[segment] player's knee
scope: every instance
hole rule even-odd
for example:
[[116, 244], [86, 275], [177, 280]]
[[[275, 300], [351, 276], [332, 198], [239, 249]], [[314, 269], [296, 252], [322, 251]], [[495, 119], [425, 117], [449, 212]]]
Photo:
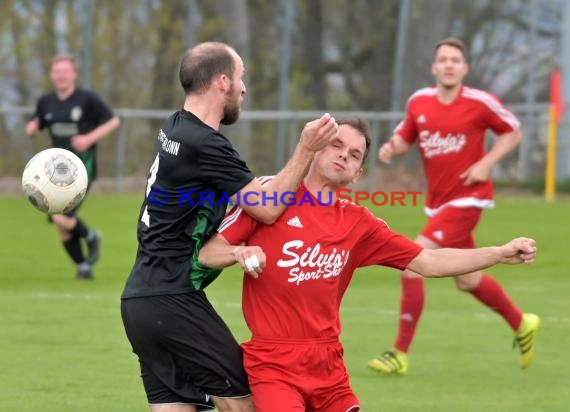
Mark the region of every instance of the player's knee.
[[67, 216], [62, 214], [55, 214], [51, 216], [51, 218], [52, 222], [61, 230], [65, 230], [69, 231], [75, 226], [76, 222], [76, 218], [74, 217]]
[[246, 398], [232, 399], [228, 399], [218, 398], [214, 397], [214, 402], [219, 412], [255, 412], [255, 406], [254, 408], [253, 398], [250, 396]]
[[51, 216], [51, 221], [58, 227], [60, 227], [64, 225], [66, 216], [64, 215], [58, 214], [54, 214], [52, 215]]
[[66, 242], [72, 239], [73, 237], [72, 233], [64, 229], [58, 227], [58, 231], [61, 241]]
[[401, 276], [402, 278], [411, 279], [421, 279], [422, 277], [422, 276], [416, 273], [409, 270], [405, 270], [401, 272]]
[[464, 277], [460, 276], [455, 278], [455, 285], [458, 290], [464, 292], [469, 292], [473, 291], [476, 287], [478, 283], [476, 278], [472, 277]]
[[456, 282], [455, 285], [457, 290], [464, 292], [469, 292], [468, 285], [464, 283], [460, 282]]
[[151, 405], [151, 412], [197, 412], [198, 408], [194, 405], [167, 404], [161, 404], [159, 405]]

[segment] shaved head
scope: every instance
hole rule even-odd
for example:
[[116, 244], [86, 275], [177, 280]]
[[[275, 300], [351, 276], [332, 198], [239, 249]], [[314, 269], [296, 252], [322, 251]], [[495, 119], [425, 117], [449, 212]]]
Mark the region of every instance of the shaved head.
[[186, 94], [199, 94], [205, 91], [216, 76], [223, 74], [232, 79], [236, 65], [236, 61], [239, 57], [236, 51], [225, 43], [217, 42], [205, 42], [187, 50], [182, 59], [179, 72], [179, 76], [180, 82]]

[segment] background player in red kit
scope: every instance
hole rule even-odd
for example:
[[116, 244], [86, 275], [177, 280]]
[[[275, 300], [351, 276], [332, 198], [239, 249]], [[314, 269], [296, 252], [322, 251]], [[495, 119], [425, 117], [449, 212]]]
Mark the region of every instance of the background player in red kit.
[[[423, 162], [428, 186], [425, 211], [430, 219], [415, 241], [425, 248], [433, 249], [442, 247], [475, 248], [473, 233], [483, 209], [494, 207], [492, 182], [489, 178], [492, 167], [517, 146], [522, 138], [519, 121], [493, 96], [487, 92], [463, 86], [463, 80], [468, 71], [466, 47], [459, 39], [446, 38], [436, 45], [432, 71], [436, 81], [435, 87], [422, 88], [408, 99], [405, 119], [396, 127], [393, 137], [379, 149], [379, 159], [388, 164], [393, 157], [405, 154], [417, 140]], [[470, 293], [481, 302], [502, 316], [515, 333], [515, 340], [520, 350], [519, 364], [523, 369], [529, 366], [534, 356], [534, 339], [541, 320], [534, 314], [523, 314], [507, 295], [499, 283], [489, 275], [478, 271], [455, 278], [457, 288]], [[371, 368], [387, 374], [406, 374], [408, 367], [408, 354], [424, 304], [424, 288], [422, 278], [408, 269], [401, 273], [402, 289], [398, 334], [393, 347], [368, 363]], [[493, 147], [486, 154], [484, 144], [485, 132], [489, 128], [499, 137]]]
[[303, 185], [285, 201], [290, 205], [274, 224], [268, 225], [255, 221], [240, 209], [234, 209], [224, 220], [217, 235], [202, 248], [199, 257], [201, 263], [214, 268], [221, 268], [239, 262], [250, 275], [244, 277], [242, 311], [253, 338], [243, 345], [244, 361], [257, 412], [296, 412], [305, 411], [336, 412], [359, 411], [359, 402], [351, 387], [343, 359], [343, 349], [339, 340], [341, 329], [339, 310], [342, 298], [357, 267], [379, 264], [401, 269], [408, 268], [426, 276], [447, 276], [470, 272], [501, 262], [512, 263], [532, 262], [537, 251], [533, 239], [518, 238], [503, 246], [467, 250], [457, 249], [429, 250], [390, 230], [386, 223], [363, 207], [337, 200], [335, 191], [360, 177], [370, 141], [366, 124], [358, 119], [339, 122], [339, 134], [321, 151], [317, 152]]

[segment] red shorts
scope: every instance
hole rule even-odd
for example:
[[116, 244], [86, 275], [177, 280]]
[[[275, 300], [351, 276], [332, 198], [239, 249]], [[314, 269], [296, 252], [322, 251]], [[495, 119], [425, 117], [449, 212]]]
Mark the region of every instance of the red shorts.
[[303, 412], [307, 411], [332, 412], [355, 412], [360, 410], [360, 403], [350, 386], [349, 377], [343, 359], [343, 347], [337, 339], [325, 341], [321, 340], [307, 341], [277, 341], [260, 339], [242, 344], [244, 355], [244, 363], [249, 379], [256, 412]]
[[463, 208], [451, 206], [448, 206], [439, 211], [434, 217], [430, 218], [421, 233], [421, 235], [427, 238], [441, 247], [466, 248], [474, 248], [475, 244], [474, 239], [472, 234], [481, 216], [482, 209], [474, 207], [467, 207]]

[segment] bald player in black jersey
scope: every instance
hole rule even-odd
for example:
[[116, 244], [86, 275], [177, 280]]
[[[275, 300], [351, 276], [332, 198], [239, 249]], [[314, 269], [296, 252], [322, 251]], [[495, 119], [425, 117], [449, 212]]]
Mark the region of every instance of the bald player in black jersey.
[[142, 380], [152, 412], [191, 412], [216, 408], [220, 411], [253, 411], [250, 388], [243, 366], [241, 349], [229, 329], [207, 299], [204, 290], [220, 273], [199, 265], [198, 255], [201, 248], [216, 231], [224, 216], [229, 198], [236, 199], [240, 193], [248, 193], [248, 199], [241, 204], [245, 211], [262, 222], [273, 223], [287, 206], [274, 200], [263, 201], [286, 192], [296, 190], [316, 152], [326, 145], [338, 132], [336, 121], [328, 114], [305, 125], [293, 156], [271, 183], [262, 187], [226, 137], [219, 130], [221, 124], [229, 125], [237, 121], [245, 93], [243, 61], [233, 48], [223, 43], [207, 42], [188, 50], [182, 58], [179, 75], [186, 97], [183, 108], [172, 115], [158, 132], [158, 152], [152, 165], [138, 223], [138, 249], [136, 259], [122, 295], [121, 312], [127, 336], [140, 363]]

